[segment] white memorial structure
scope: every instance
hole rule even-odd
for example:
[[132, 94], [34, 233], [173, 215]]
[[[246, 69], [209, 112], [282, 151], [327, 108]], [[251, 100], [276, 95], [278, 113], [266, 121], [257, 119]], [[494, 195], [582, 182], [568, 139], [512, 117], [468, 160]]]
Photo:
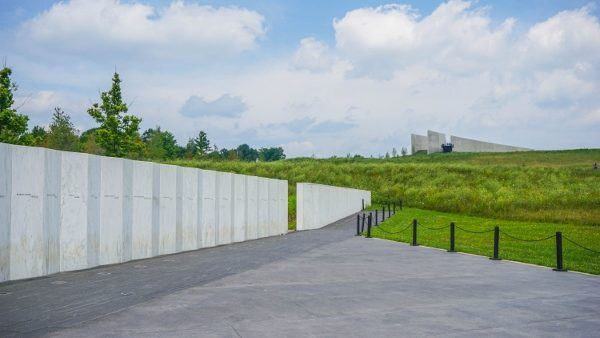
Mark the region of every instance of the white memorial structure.
[[15, 280], [86, 268], [225, 244], [288, 233], [288, 188], [287, 181], [138, 161], [0, 143], [0, 281]]
[[365, 208], [371, 204], [371, 191], [309, 183], [298, 183], [296, 188], [297, 214], [297, 222], [296, 226], [297, 230], [304, 230], [317, 229], [362, 210], [364, 204]]
[[[533, 150], [533, 149], [492, 143], [450, 135], [450, 142], [453, 146], [452, 151], [455, 152], [506, 152], [529, 151]], [[411, 150], [413, 155], [420, 151], [427, 151], [428, 154], [443, 152], [442, 144], [447, 143], [446, 135], [435, 131], [427, 130], [427, 136], [411, 134]]]

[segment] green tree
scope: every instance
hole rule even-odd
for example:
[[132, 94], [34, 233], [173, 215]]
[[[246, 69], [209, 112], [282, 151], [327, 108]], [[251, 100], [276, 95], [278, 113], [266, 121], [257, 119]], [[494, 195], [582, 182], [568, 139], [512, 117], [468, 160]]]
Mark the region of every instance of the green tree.
[[96, 134], [97, 128], [92, 128], [83, 132], [80, 137], [80, 150], [86, 153], [100, 155], [104, 153], [102, 147], [97, 143], [96, 138]]
[[229, 155], [229, 150], [225, 148], [221, 148], [223, 149], [220, 149], [219, 154], [220, 154], [220, 158], [225, 160], [228, 159]]
[[40, 126], [34, 126], [30, 134], [32, 138], [32, 145], [37, 146], [45, 146], [46, 140], [47, 132], [44, 127]]
[[146, 157], [157, 159], [175, 159], [180, 155], [181, 151], [173, 134], [168, 131], [162, 131], [158, 125], [155, 129], [151, 128], [145, 131], [142, 136], [142, 141], [144, 142], [146, 149]]
[[139, 126], [141, 119], [133, 115], [127, 115], [128, 109], [127, 104], [123, 102], [121, 90], [119, 74], [115, 72], [112, 81], [112, 85], [109, 91], [101, 93], [101, 104], [95, 103], [88, 110], [89, 115], [100, 125], [96, 132], [96, 142], [104, 149], [104, 153], [109, 156], [123, 157], [128, 156], [139, 156], [140, 152], [143, 148], [139, 133]]
[[252, 148], [246, 144], [242, 144], [236, 149], [237, 155], [237, 156], [240, 160], [252, 162], [257, 160], [259, 155], [257, 150]]
[[186, 152], [189, 157], [203, 157], [207, 155], [211, 150], [210, 143], [206, 133], [204, 131], [200, 131], [197, 137], [189, 139], [189, 140], [186, 146]]
[[261, 148], [259, 151], [259, 158], [263, 161], [267, 162], [280, 160], [285, 159], [285, 157], [284, 150], [280, 147], [271, 147], [269, 148]]
[[11, 69], [7, 67], [3, 67], [0, 71], [0, 142], [16, 144], [30, 144], [34, 141], [30, 134], [27, 133], [28, 129], [28, 121], [29, 119], [26, 115], [18, 114], [16, 110], [12, 108], [14, 103], [13, 92], [17, 90], [16, 84], [11, 81], [10, 77], [12, 73]]
[[49, 130], [46, 139], [46, 145], [48, 148], [60, 150], [73, 151], [79, 150], [79, 138], [78, 133], [80, 132], [76, 129], [71, 121], [70, 116], [64, 112], [61, 108], [57, 107], [56, 106], [52, 122], [49, 126]]

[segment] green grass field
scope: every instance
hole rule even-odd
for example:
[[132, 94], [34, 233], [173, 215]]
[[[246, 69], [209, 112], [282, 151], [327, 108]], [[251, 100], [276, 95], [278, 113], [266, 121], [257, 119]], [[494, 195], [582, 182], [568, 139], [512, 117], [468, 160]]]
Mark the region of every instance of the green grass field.
[[596, 274], [600, 274], [600, 253], [593, 253], [579, 247], [564, 239], [566, 237], [588, 248], [600, 252], [600, 229], [596, 226], [576, 224], [565, 224], [512, 221], [469, 216], [412, 208], [404, 208], [379, 226], [372, 228], [372, 237], [410, 243], [412, 239], [412, 220], [417, 219], [419, 225], [417, 233], [418, 244], [438, 248], [449, 249], [450, 232], [449, 227], [450, 222], [455, 222], [455, 251], [464, 252], [491, 257], [493, 253], [493, 231], [482, 233], [472, 233], [461, 230], [478, 231], [492, 230], [496, 226], [500, 227], [499, 257], [505, 259], [552, 267], [556, 265], [555, 237], [540, 241], [532, 242], [526, 242], [514, 239], [506, 235], [528, 240], [541, 239], [554, 235], [556, 231], [561, 231], [563, 235], [563, 245], [564, 265], [566, 269]]
[[260, 163], [182, 160], [170, 162], [179, 165], [284, 179], [289, 181], [289, 203], [290, 229], [295, 228], [295, 186], [297, 182], [310, 182], [372, 190], [373, 202], [403, 200], [406, 206], [459, 214], [507, 220], [600, 226], [600, 170], [592, 170], [593, 162], [600, 162], [600, 148], [591, 150], [539, 151], [512, 153], [458, 153], [408, 156], [388, 159], [352, 158], [319, 159], [303, 158]]

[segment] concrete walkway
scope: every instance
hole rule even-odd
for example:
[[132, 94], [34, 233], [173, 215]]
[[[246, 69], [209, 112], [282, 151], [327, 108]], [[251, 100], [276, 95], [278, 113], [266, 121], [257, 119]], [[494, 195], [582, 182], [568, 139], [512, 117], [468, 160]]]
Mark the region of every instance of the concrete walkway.
[[586, 337], [597, 336], [600, 331], [600, 278], [576, 273], [560, 273], [544, 268], [503, 261], [491, 261], [484, 257], [449, 253], [439, 250], [374, 239], [354, 237], [354, 218], [350, 217], [320, 230], [307, 231], [232, 245], [201, 250], [83, 271], [59, 274], [49, 277], [0, 285], [0, 337], [44, 335], [63, 337], [99, 336], [106, 337], [136, 336], [281, 337], [314, 336], [332, 337], [447, 336], [553, 336]]

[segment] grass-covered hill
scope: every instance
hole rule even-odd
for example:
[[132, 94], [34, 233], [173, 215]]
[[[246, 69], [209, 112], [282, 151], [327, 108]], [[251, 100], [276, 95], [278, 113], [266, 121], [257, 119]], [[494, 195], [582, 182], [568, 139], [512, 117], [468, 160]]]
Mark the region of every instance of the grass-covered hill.
[[350, 158], [319, 159], [303, 158], [266, 163], [195, 161], [175, 161], [170, 163], [181, 165], [268, 177], [287, 179], [290, 184], [290, 222], [295, 221], [295, 183], [300, 182], [311, 182], [372, 190], [375, 203], [403, 199], [405, 205], [425, 209], [502, 219], [592, 225], [600, 225], [600, 170], [592, 170], [594, 162], [600, 163], [600, 148], [590, 150], [538, 151], [511, 153], [457, 153], [408, 156], [388, 159]]

